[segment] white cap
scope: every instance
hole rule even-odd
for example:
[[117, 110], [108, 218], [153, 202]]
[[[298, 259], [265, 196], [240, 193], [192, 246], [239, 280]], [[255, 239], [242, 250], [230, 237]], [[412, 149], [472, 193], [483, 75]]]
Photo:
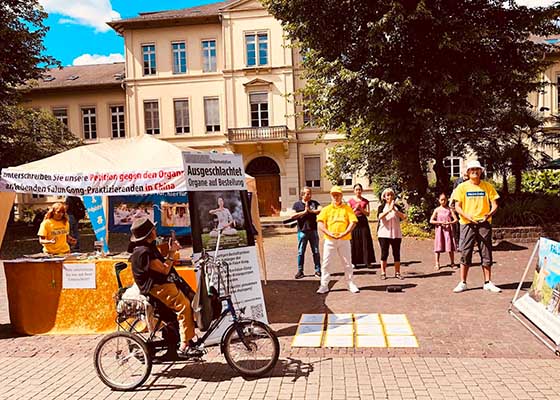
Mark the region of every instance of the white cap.
[[472, 160], [467, 163], [466, 170], [473, 169], [477, 168], [482, 170], [483, 173], [485, 169], [484, 168], [480, 163], [478, 160]]

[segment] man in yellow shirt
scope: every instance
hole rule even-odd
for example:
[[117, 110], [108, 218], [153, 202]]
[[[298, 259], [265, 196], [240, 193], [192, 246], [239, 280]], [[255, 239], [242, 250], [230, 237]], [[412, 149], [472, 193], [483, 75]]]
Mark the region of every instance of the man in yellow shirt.
[[318, 230], [324, 234], [323, 257], [323, 261], [321, 267], [321, 283], [317, 293], [322, 294], [327, 293], [329, 289], [328, 285], [331, 272], [337, 253], [343, 263], [349, 290], [353, 293], [358, 293], [359, 289], [353, 281], [353, 271], [351, 261], [351, 233], [357, 222], [357, 218], [350, 206], [342, 202], [342, 189], [338, 186], [333, 186], [330, 191], [332, 200], [331, 204], [322, 209], [317, 218]]
[[483, 289], [497, 294], [502, 291], [491, 282], [492, 248], [492, 241], [491, 218], [498, 209], [497, 200], [499, 196], [494, 187], [490, 183], [480, 180], [484, 169], [478, 161], [470, 161], [467, 165], [467, 174], [469, 179], [457, 186], [451, 197], [455, 202], [455, 208], [460, 217], [460, 242], [462, 247], [461, 268], [461, 281], [453, 291], [459, 293], [467, 290], [467, 277], [469, 268], [472, 263], [472, 255], [475, 243], [478, 243], [481, 253], [484, 282]]

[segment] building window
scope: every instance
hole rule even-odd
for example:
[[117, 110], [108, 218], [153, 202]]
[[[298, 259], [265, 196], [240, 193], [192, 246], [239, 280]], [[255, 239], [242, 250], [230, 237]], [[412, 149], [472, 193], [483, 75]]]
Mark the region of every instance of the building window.
[[311, 157], [304, 157], [305, 186], [312, 187], [320, 187], [321, 177], [321, 162], [319, 156], [315, 156]]
[[260, 66], [268, 64], [268, 33], [252, 33], [245, 35], [246, 52], [247, 66], [251, 67], [254, 66]]
[[302, 102], [303, 112], [303, 121], [304, 127], [315, 127], [316, 123], [314, 118], [309, 108], [309, 98], [305, 97]]
[[251, 125], [253, 127], [269, 127], [268, 97], [268, 93], [251, 93], [250, 96]]
[[216, 64], [216, 40], [206, 40], [202, 41], [203, 63], [203, 72], [216, 72], [217, 69]]
[[461, 175], [461, 163], [462, 159], [459, 157], [454, 157], [452, 152], [451, 155], [443, 160], [444, 164], [444, 167], [448, 169], [449, 176], [452, 177], [460, 177]]
[[32, 199], [42, 199], [46, 197], [45, 195], [39, 194], [35, 194], [33, 193], [32, 195]]
[[340, 186], [352, 186], [353, 184], [353, 179], [352, 174], [343, 174], [340, 178], [337, 183]]
[[219, 102], [218, 98], [204, 98], [204, 108], [205, 116], [206, 132], [219, 132], [220, 130]]
[[188, 100], [175, 100], [174, 103], [175, 120], [176, 134], [184, 134], [190, 132], [189, 109], [189, 104]]
[[68, 127], [68, 118], [67, 109], [65, 108], [56, 108], [58, 109], [53, 109], [53, 114], [56, 119], [67, 127]]
[[118, 106], [111, 106], [110, 109], [111, 116], [111, 120], [112, 138], [125, 138], [125, 128], [124, 109], [124, 105]]
[[187, 73], [187, 63], [186, 46], [185, 42], [176, 42], [172, 44], [173, 60], [173, 73], [178, 74]]
[[155, 44], [149, 45], [142, 45], [143, 63], [143, 75], [154, 75], [156, 72], [156, 61]]
[[90, 107], [81, 109], [82, 113], [83, 126], [84, 138], [86, 140], [93, 140], [97, 138], [96, 125], [96, 109], [93, 107]]
[[148, 101], [144, 103], [145, 127], [145, 134], [160, 134], [159, 121], [159, 110], [157, 101]]

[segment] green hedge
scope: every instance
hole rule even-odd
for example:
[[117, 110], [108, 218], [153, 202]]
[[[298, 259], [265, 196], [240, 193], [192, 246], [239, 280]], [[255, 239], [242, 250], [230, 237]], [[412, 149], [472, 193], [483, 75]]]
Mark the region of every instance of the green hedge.
[[560, 222], [560, 198], [556, 195], [531, 194], [525, 193], [521, 195], [510, 195], [504, 201], [500, 202], [500, 207], [493, 219], [493, 225], [506, 227], [543, 225]]

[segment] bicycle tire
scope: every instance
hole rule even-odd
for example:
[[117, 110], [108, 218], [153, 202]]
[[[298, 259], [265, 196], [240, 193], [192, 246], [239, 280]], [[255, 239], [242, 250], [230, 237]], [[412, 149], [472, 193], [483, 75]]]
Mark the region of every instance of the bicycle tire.
[[[126, 391], [135, 389], [143, 384], [147, 379], [151, 373], [152, 367], [152, 360], [146, 344], [138, 335], [128, 332], [120, 331], [109, 334], [103, 337], [96, 347], [94, 354], [94, 366], [97, 374], [103, 383], [112, 389], [118, 391]], [[134, 362], [133, 369], [138, 365], [137, 372], [130, 371], [131, 381], [124, 381], [124, 373], [131, 369], [131, 360]], [[112, 363], [114, 367], [110, 368]], [[114, 374], [116, 369], [118, 373]], [[111, 346], [115, 346], [114, 350]]]
[[[263, 376], [272, 370], [278, 361], [280, 350], [279, 340], [273, 330], [267, 325], [259, 321], [251, 320], [246, 320], [232, 324], [225, 333], [222, 342], [222, 349], [225, 358], [228, 364], [241, 375], [245, 377], [259, 377]], [[268, 353], [262, 358], [257, 359], [256, 352], [263, 349]], [[242, 355], [247, 356], [247, 359], [238, 360], [233, 349], [238, 349], [237, 351]], [[238, 331], [238, 327], [243, 333], [243, 340], [239, 338]], [[248, 344], [251, 348], [247, 349]]]

